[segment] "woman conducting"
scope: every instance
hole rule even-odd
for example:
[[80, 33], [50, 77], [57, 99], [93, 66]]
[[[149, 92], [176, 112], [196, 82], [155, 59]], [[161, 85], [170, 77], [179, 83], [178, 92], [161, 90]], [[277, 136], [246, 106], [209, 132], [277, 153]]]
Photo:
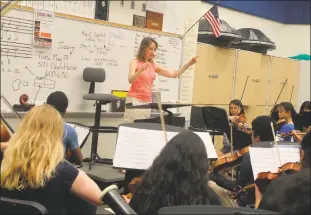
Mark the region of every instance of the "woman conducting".
[[[149, 37], [147, 37], [142, 40], [137, 55], [135, 59], [131, 60], [129, 68], [128, 80], [131, 85], [126, 99], [126, 103], [134, 106], [150, 102], [152, 101], [152, 90], [154, 81], [156, 77], [156, 73], [165, 77], [174, 78], [178, 77], [184, 72], [191, 66], [196, 63], [197, 57], [194, 57], [187, 63], [182, 67], [176, 70], [172, 71], [166, 68], [163, 68], [155, 63], [154, 59], [156, 56], [156, 51], [158, 47], [158, 43], [153, 39]], [[150, 118], [151, 109], [129, 109], [125, 108], [124, 121], [126, 123], [130, 123], [137, 119], [143, 119]]]

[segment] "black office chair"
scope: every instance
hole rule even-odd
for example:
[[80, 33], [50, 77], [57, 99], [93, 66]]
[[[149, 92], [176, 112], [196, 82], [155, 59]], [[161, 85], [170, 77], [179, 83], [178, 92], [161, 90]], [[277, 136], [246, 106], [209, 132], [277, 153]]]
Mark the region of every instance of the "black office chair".
[[44, 206], [37, 202], [23, 200], [11, 199], [13, 198], [0, 197], [0, 205], [1, 211], [5, 213], [6, 214], [34, 214], [34, 215], [38, 214], [42, 215], [44, 214], [48, 214], [48, 212], [46, 208]]
[[95, 113], [95, 120], [94, 125], [90, 127], [90, 132], [92, 132], [91, 158], [84, 161], [91, 161], [90, 169], [93, 163], [99, 163], [112, 165], [112, 159], [104, 159], [100, 158], [97, 152], [98, 138], [98, 133], [117, 133], [117, 127], [105, 126], [100, 126], [100, 122], [102, 109], [101, 110], [102, 105], [106, 105], [113, 101], [117, 101], [120, 99], [114, 95], [108, 94], [101, 94], [95, 93], [95, 82], [100, 83], [104, 82], [106, 78], [106, 74], [104, 69], [100, 68], [85, 68], [83, 72], [83, 80], [86, 82], [90, 82], [90, 85], [88, 94], [84, 95], [82, 99], [95, 101], [96, 110]]
[[240, 208], [228, 207], [217, 205], [190, 205], [188, 206], [182, 206], [164, 207], [160, 209], [159, 208], [158, 214], [279, 214], [277, 213], [263, 210], [248, 208]]

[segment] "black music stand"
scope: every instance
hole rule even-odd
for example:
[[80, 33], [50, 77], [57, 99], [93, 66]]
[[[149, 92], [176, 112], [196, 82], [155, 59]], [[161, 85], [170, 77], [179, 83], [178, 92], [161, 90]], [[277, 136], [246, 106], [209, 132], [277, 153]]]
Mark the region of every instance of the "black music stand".
[[191, 126], [189, 129], [198, 131], [203, 129], [205, 131], [212, 131], [212, 142], [214, 143], [215, 134], [221, 134], [226, 133], [228, 137], [229, 135], [229, 127], [228, 118], [225, 110], [224, 109], [211, 106], [200, 107], [196, 106], [192, 106], [191, 111], [191, 118], [190, 122]]
[[[235, 150], [239, 150], [243, 148], [252, 144], [252, 136], [249, 134], [243, 131], [238, 129], [235, 127], [232, 128], [233, 145], [233, 149]], [[231, 136], [228, 136], [228, 138], [230, 141], [231, 143]]]
[[205, 125], [207, 129], [212, 129], [213, 133], [213, 141], [214, 143], [214, 139], [215, 131], [218, 130], [227, 134], [228, 137], [229, 135], [229, 121], [225, 109], [220, 108], [211, 106], [207, 106], [202, 108], [203, 118]]

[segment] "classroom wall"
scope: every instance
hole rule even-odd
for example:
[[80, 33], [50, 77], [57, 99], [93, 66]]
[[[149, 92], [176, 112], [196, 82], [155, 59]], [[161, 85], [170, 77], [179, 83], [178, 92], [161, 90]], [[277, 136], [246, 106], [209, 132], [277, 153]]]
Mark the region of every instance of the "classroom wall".
[[[228, 22], [233, 27], [237, 29], [242, 28], [257, 28], [264, 32], [276, 45], [276, 50], [268, 52], [268, 54], [281, 57], [288, 57], [300, 54], [310, 54], [310, 25], [289, 25], [273, 21], [231, 9], [219, 6], [219, 12], [220, 18]], [[163, 31], [168, 31], [174, 33], [178, 33], [182, 34], [186, 29], [184, 31], [178, 30], [174, 26], [182, 25], [187, 19], [189, 22], [189, 17], [193, 17], [193, 23], [188, 25], [189, 27], [201, 16], [213, 6], [212, 4], [199, 1], [164, 1], [151, 1], [147, 2], [147, 7], [148, 8], [164, 14]], [[109, 21], [132, 25], [133, 19], [133, 14], [145, 16], [145, 12], [142, 12], [140, 6], [146, 1], [135, 1], [135, 9], [130, 9], [131, 1], [124, 1], [124, 7], [120, 7], [120, 1], [110, 1], [110, 6]]]
[[146, 12], [142, 11], [143, 4], [146, 4], [146, 1], [134, 1], [134, 9], [131, 9], [131, 1], [126, 0], [128, 1], [123, 1], [124, 5], [122, 7], [121, 5], [121, 1], [110, 1], [109, 6], [109, 16], [108, 21], [132, 26], [133, 24], [133, 14], [146, 17], [145, 16]]
[[[268, 52], [268, 54], [281, 57], [288, 57], [303, 53], [308, 54], [310, 53], [310, 25], [288, 25], [281, 23], [258, 17], [248, 14], [223, 7], [219, 7], [219, 13], [220, 19], [227, 21], [230, 25], [236, 29], [243, 28], [256, 28], [260, 30], [266, 34], [276, 45], [276, 49]], [[197, 10], [190, 10], [194, 13], [199, 14], [203, 14], [213, 6], [211, 3], [201, 2], [200, 7], [197, 8]]]
[[310, 61], [301, 61], [300, 72], [299, 87], [298, 100], [296, 110], [299, 111], [300, 107], [303, 102], [309, 100], [310, 102]]

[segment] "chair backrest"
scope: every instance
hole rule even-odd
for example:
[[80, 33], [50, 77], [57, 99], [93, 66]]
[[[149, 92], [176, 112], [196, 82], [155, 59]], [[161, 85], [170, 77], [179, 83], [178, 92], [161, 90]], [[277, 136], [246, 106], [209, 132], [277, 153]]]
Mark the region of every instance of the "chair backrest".
[[158, 214], [278, 214], [278, 213], [262, 210], [249, 208], [245, 208], [241, 207], [241, 208], [228, 207], [217, 205], [190, 205], [188, 206], [183, 206], [165, 207], [161, 208], [158, 212]]
[[106, 78], [106, 74], [104, 69], [100, 68], [92, 68], [88, 67], [84, 69], [83, 74], [83, 80], [86, 82], [90, 82], [89, 94], [90, 93], [94, 93], [95, 91], [95, 82], [104, 82]]
[[5, 212], [5, 214], [48, 214], [48, 212], [46, 208], [44, 206], [37, 202], [23, 200], [11, 199], [13, 198], [0, 197], [0, 205], [1, 211]]

